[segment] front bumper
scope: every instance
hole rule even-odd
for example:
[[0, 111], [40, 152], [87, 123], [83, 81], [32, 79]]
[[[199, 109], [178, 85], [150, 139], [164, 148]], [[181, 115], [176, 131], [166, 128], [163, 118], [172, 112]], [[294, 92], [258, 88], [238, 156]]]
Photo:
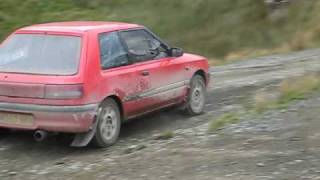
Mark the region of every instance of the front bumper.
[[[30, 130], [42, 130], [50, 132], [58, 132], [75, 133], [88, 132], [93, 122], [97, 112], [98, 104], [94, 104], [75, 106], [58, 106], [38, 105], [28, 104], [6, 103], [0, 103], [0, 112], [4, 113], [13, 114], [17, 114], [21, 115], [19, 120], [14, 123], [10, 123], [6, 120], [1, 120], [0, 116], [0, 127], [5, 128], [13, 129]], [[25, 115], [32, 118], [32, 123], [27, 124], [21, 123], [15, 123], [18, 122], [23, 122], [22, 116]]]

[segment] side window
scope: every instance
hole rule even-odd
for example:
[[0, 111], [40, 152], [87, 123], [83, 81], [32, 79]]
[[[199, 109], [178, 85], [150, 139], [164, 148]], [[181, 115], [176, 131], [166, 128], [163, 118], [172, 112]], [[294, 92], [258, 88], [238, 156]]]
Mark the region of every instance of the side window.
[[150, 33], [144, 30], [129, 30], [131, 31], [126, 31], [120, 32], [120, 35], [123, 40], [126, 44], [130, 55], [133, 59], [133, 61], [138, 62], [150, 60], [163, 58], [168, 56], [167, 51], [163, 46], [161, 42], [150, 34]]
[[101, 65], [103, 69], [108, 69], [121, 66], [128, 64], [128, 55], [126, 51], [121, 42], [117, 32], [113, 32], [109, 33], [99, 34], [100, 53]]

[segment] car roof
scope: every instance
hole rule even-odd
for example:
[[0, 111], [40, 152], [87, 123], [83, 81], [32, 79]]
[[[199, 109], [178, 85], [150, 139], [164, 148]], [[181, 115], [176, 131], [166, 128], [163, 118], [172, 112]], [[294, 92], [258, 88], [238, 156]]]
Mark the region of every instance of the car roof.
[[53, 32], [74, 33], [82, 33], [90, 31], [101, 30], [108, 32], [112, 31], [128, 29], [135, 28], [140, 28], [144, 26], [134, 24], [119, 22], [114, 22], [94, 21], [71, 21], [69, 22], [57, 22], [42, 24], [38, 24], [30, 26], [25, 27], [18, 30], [18, 32], [21, 31], [46, 31]]

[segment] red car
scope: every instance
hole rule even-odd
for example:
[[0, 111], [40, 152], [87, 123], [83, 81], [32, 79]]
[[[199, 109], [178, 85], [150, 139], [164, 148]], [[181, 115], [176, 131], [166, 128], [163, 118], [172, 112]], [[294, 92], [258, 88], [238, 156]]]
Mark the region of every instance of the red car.
[[43, 140], [48, 132], [61, 133], [71, 133], [76, 135], [73, 141], [72, 146], [85, 146], [91, 141], [98, 146], [106, 147], [115, 143], [119, 135], [122, 122], [169, 106], [180, 105], [190, 114], [195, 115], [202, 113], [204, 108], [206, 89], [209, 80], [207, 59], [203, 57], [184, 53], [180, 48], [172, 48], [142, 25], [113, 22], [63, 22], [29, 26], [16, 31], [3, 42], [0, 47], [0, 128], [33, 131], [36, 140]]

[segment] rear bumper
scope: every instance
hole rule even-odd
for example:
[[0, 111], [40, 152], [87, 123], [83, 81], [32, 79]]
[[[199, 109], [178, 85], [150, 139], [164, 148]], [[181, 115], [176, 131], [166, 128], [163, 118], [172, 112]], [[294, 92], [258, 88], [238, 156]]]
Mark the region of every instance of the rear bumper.
[[[0, 103], [0, 112], [10, 113], [25, 114], [33, 118], [32, 124], [24, 125], [20, 123], [8, 123], [1, 122], [1, 116], [0, 119], [0, 127], [5, 128], [15, 129], [30, 130], [42, 130], [52, 132], [61, 132], [74, 133], [87, 132], [90, 128], [93, 122], [97, 112], [98, 104], [93, 104], [77, 106], [58, 106], [38, 105], [28, 104], [6, 103]], [[24, 121], [21, 119], [18, 121]]]

